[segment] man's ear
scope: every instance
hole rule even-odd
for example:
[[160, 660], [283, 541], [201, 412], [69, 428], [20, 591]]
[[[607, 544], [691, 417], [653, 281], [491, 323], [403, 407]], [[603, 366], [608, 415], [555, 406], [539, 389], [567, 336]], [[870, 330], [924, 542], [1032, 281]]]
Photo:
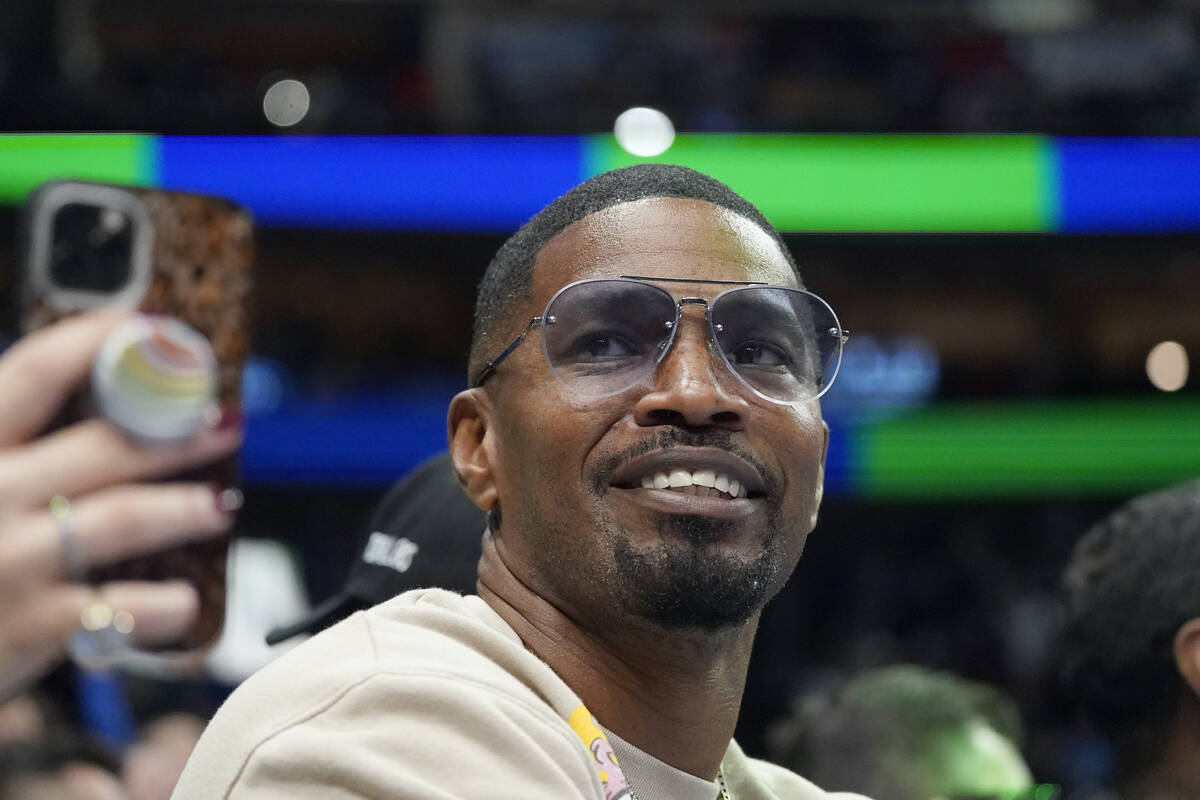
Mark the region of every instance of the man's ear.
[[827, 458], [830, 435], [830, 430], [826, 421], [822, 418], [821, 424], [823, 435], [821, 458], [822, 475], [823, 473]]
[[814, 500], [813, 509], [810, 521], [810, 531], [816, 527], [818, 516], [824, 493], [825, 469], [829, 440], [829, 428], [827, 423], [822, 419], [820, 424], [823, 436], [822, 447], [814, 492]]
[[1174, 653], [1177, 666], [1183, 679], [1191, 688], [1196, 698], [1200, 700], [1200, 617], [1185, 622], [1176, 633], [1174, 640]]
[[495, 482], [495, 467], [494, 454], [495, 432], [492, 426], [493, 410], [489, 397], [483, 389], [475, 388], [460, 392], [451, 401], [447, 421], [450, 456], [457, 478], [470, 499], [483, 510], [490, 510], [498, 502], [498, 492]]

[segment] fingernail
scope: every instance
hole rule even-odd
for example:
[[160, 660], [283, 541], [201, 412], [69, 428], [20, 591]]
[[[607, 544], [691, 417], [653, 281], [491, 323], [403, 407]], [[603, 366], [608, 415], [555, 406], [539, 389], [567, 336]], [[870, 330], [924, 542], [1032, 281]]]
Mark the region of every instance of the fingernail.
[[244, 503], [244, 497], [242, 492], [236, 488], [231, 487], [214, 491], [214, 502], [217, 509], [223, 513], [227, 513], [235, 511], [241, 508]]

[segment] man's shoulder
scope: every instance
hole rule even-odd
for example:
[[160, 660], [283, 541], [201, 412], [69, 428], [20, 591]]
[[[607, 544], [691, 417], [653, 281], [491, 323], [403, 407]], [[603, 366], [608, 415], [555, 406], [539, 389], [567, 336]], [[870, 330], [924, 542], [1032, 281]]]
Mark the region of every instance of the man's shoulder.
[[[474, 674], [507, 673], [502, 666], [505, 654], [512, 652], [527, 653], [517, 634], [480, 598], [438, 589], [423, 589], [406, 592], [349, 618], [363, 625], [368, 633], [377, 669], [384, 671], [423, 669], [446, 670], [454, 672], [470, 671]], [[335, 644], [331, 642], [325, 648], [329, 649]], [[319, 636], [305, 644], [312, 644]]]
[[838, 800], [868, 800], [858, 795], [841, 792], [827, 792], [794, 772], [776, 764], [746, 756], [736, 741], [731, 741], [723, 764], [731, 795], [735, 797], [753, 800]]
[[[402, 780], [406, 754], [435, 771], [440, 754], [453, 759], [455, 750], [473, 750], [472, 737], [507, 735], [510, 728], [529, 730], [562, 758], [585, 754], [563, 718], [579, 701], [548, 667], [525, 649], [514, 632], [479, 599], [437, 590], [409, 592], [346, 620], [304, 642], [252, 676], [224, 704], [204, 734], [180, 786], [243, 786], [285, 769], [320, 786], [328, 775], [335, 786], [343, 764], [375, 764], [382, 753], [388, 753], [390, 780]], [[338, 761], [326, 765], [321, 762], [336, 746]], [[363, 768], [352, 779], [370, 780], [372, 770]], [[207, 791], [179, 797], [225, 796]], [[407, 752], [396, 752], [400, 736]]]
[[[479, 598], [441, 590], [414, 590], [354, 615], [306, 640], [254, 674], [236, 690], [227, 706], [251, 703], [260, 707], [259, 714], [289, 707], [296, 713], [305, 714], [358, 685], [381, 675], [443, 675], [466, 678], [477, 684], [497, 683], [508, 689], [529, 681], [521, 672], [536, 672], [540, 662], [519, 660], [519, 655], [527, 654], [515, 633]], [[274, 712], [267, 717], [284, 716]]]
[[479, 598], [433, 589], [409, 591], [349, 618], [316, 635], [257, 672], [236, 690], [220, 713], [251, 712], [250, 718], [261, 724], [269, 720], [278, 725], [291, 719], [309, 716], [365, 683], [374, 682], [393, 686], [407, 678], [447, 679], [466, 689], [473, 687], [526, 697], [540, 697], [564, 716], [579, 703], [549, 667], [526, 650], [518, 636]]

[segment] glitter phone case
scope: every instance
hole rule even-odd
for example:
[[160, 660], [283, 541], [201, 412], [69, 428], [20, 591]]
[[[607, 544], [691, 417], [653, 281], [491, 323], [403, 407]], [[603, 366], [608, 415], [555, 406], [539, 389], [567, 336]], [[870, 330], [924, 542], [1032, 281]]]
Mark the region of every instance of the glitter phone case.
[[[25, 334], [76, 312], [107, 306], [125, 307], [181, 319], [208, 339], [217, 357], [217, 396], [224, 409], [240, 404], [241, 375], [249, 344], [248, 316], [253, 255], [253, 223], [248, 211], [227, 199], [144, 188], [75, 181], [53, 181], [38, 188], [26, 202], [22, 222], [23, 275], [18, 298], [19, 328]], [[211, 643], [220, 632], [224, 619], [227, 540], [194, 543], [88, 572], [88, 581], [185, 579], [194, 585], [202, 601], [197, 624], [170, 649], [195, 650]], [[231, 458], [171, 479], [206, 481], [222, 487], [236, 487], [238, 480], [236, 459]], [[96, 412], [86, 389], [70, 402], [55, 424], [60, 427]]]

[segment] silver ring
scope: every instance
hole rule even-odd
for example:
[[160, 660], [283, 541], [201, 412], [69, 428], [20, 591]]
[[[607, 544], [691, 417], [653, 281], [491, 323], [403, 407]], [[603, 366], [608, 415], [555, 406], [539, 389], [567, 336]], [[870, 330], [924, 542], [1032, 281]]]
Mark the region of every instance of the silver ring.
[[73, 520], [70, 503], [65, 496], [57, 495], [50, 499], [50, 512], [56, 521], [60, 544], [62, 550], [63, 572], [69, 580], [77, 580], [83, 577], [88, 571], [86, 552], [77, 534]]

